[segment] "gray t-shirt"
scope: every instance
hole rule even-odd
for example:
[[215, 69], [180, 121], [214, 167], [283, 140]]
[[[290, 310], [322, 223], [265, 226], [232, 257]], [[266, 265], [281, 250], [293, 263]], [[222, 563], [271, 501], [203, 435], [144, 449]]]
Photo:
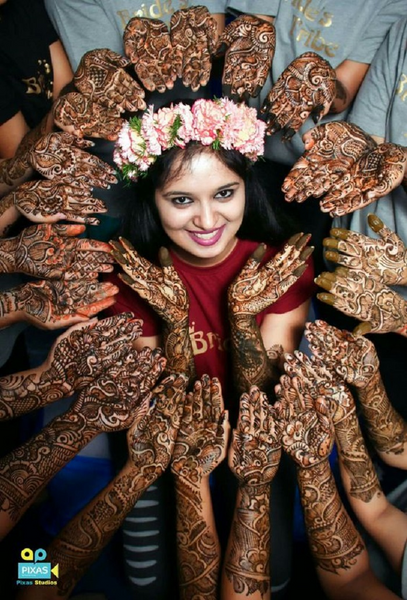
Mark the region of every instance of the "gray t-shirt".
[[[348, 60], [370, 64], [376, 52], [390, 27], [398, 18], [406, 13], [406, 0], [319, 0], [270, 0], [266, 2], [258, 0], [228, 0], [227, 7], [249, 14], [262, 14], [275, 17], [276, 39], [275, 55], [272, 63], [271, 78], [265, 85], [258, 99], [252, 102], [259, 106], [284, 69], [297, 57], [306, 52], [315, 52], [329, 61], [333, 68], [337, 68], [343, 61]], [[266, 144], [266, 156], [271, 159], [291, 166], [304, 151], [302, 135], [315, 124], [310, 117], [305, 124], [289, 143], [281, 143], [281, 132], [267, 137]], [[346, 119], [346, 113], [325, 116], [321, 122]]]
[[153, 0], [146, 2], [127, 0], [45, 0], [46, 9], [64, 45], [73, 69], [75, 71], [82, 56], [88, 51], [97, 48], [108, 48], [120, 54], [124, 53], [122, 39], [124, 30], [129, 20], [135, 16], [158, 19], [168, 23], [174, 11], [190, 6], [188, 0]]
[[[381, 137], [386, 141], [407, 146], [407, 16], [393, 25], [377, 54], [361, 87], [348, 120], [358, 125], [369, 134]], [[399, 186], [392, 193], [365, 207], [341, 218], [334, 218], [334, 227], [342, 227], [360, 232], [371, 237], [378, 237], [369, 227], [367, 223], [367, 214], [372, 213], [376, 214], [385, 224], [399, 235], [407, 246], [407, 194], [403, 187]], [[407, 288], [398, 286], [394, 288], [407, 299]]]

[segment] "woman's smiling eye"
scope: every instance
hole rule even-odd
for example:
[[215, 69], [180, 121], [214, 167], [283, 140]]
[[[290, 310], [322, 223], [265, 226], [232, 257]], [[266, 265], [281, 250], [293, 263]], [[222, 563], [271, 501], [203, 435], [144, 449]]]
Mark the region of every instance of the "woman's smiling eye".
[[230, 198], [233, 194], [235, 190], [233, 189], [228, 188], [220, 191], [216, 194], [215, 198], [225, 199]]
[[191, 204], [192, 202], [191, 198], [190, 198], [186, 196], [176, 196], [178, 197], [173, 197], [171, 200], [173, 204], [181, 206], [185, 206]]

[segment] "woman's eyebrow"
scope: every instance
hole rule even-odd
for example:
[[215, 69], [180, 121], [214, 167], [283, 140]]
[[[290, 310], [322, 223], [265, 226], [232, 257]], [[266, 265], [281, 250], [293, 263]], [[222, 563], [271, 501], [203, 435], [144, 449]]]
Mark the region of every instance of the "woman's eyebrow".
[[[175, 195], [181, 196], [179, 195], [190, 196], [194, 194], [189, 191], [175, 190], [170, 190], [170, 191], [163, 193], [162, 194], [163, 197], [167, 197]], [[234, 186], [239, 185], [240, 181], [235, 181], [223, 185], [218, 188], [216, 188], [215, 192], [218, 192], [224, 189], [227, 189]]]

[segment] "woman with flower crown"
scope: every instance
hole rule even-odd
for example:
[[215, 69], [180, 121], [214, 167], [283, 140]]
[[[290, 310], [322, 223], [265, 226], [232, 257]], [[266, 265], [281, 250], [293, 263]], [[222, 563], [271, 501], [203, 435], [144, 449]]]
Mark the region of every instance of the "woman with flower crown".
[[[112, 243], [115, 257], [124, 272], [113, 278], [122, 290], [112, 311], [130, 310], [144, 321], [143, 334], [135, 346], [164, 347], [168, 372], [185, 372], [191, 384], [205, 373], [219, 380], [232, 425], [237, 417], [239, 395], [254, 385], [267, 392], [272, 402], [283, 351], [291, 352], [298, 347], [314, 289], [309, 236], [299, 232], [286, 241], [285, 232], [256, 177], [253, 165], [264, 149], [265, 123], [258, 119], [256, 110], [224, 98], [215, 100], [198, 100], [191, 106], [181, 103], [154, 111], [152, 106], [139, 118], [134, 118], [122, 128], [113, 157], [126, 179], [136, 181], [134, 202], [128, 214], [122, 237]], [[282, 461], [272, 488], [272, 563], [273, 585], [284, 587], [290, 574], [291, 519], [295, 480], [292, 467]], [[220, 541], [227, 537], [234, 506], [234, 479], [223, 460], [210, 479]], [[147, 538], [135, 537], [134, 518], [142, 516], [139, 509], [125, 523], [126, 547], [136, 542], [145, 547]], [[178, 511], [187, 510], [188, 501], [178, 499]], [[163, 534], [163, 524], [155, 522], [153, 529]], [[273, 598], [281, 597], [272, 588]], [[141, 554], [135, 549], [133, 560]], [[150, 545], [158, 539], [148, 538]], [[166, 506], [165, 519], [170, 516]], [[192, 531], [196, 523], [189, 522]], [[154, 500], [150, 490], [148, 498]]]

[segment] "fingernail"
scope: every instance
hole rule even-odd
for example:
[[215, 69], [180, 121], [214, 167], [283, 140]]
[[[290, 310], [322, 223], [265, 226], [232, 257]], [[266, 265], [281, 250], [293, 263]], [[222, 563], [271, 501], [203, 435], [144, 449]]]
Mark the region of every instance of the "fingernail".
[[372, 326], [370, 322], [364, 322], [360, 324], [353, 330], [353, 335], [357, 336], [360, 335], [364, 335], [370, 332], [372, 328]]
[[381, 220], [380, 218], [373, 214], [369, 214], [367, 218], [369, 226], [374, 232], [378, 232], [379, 231], [383, 228], [384, 224]]

